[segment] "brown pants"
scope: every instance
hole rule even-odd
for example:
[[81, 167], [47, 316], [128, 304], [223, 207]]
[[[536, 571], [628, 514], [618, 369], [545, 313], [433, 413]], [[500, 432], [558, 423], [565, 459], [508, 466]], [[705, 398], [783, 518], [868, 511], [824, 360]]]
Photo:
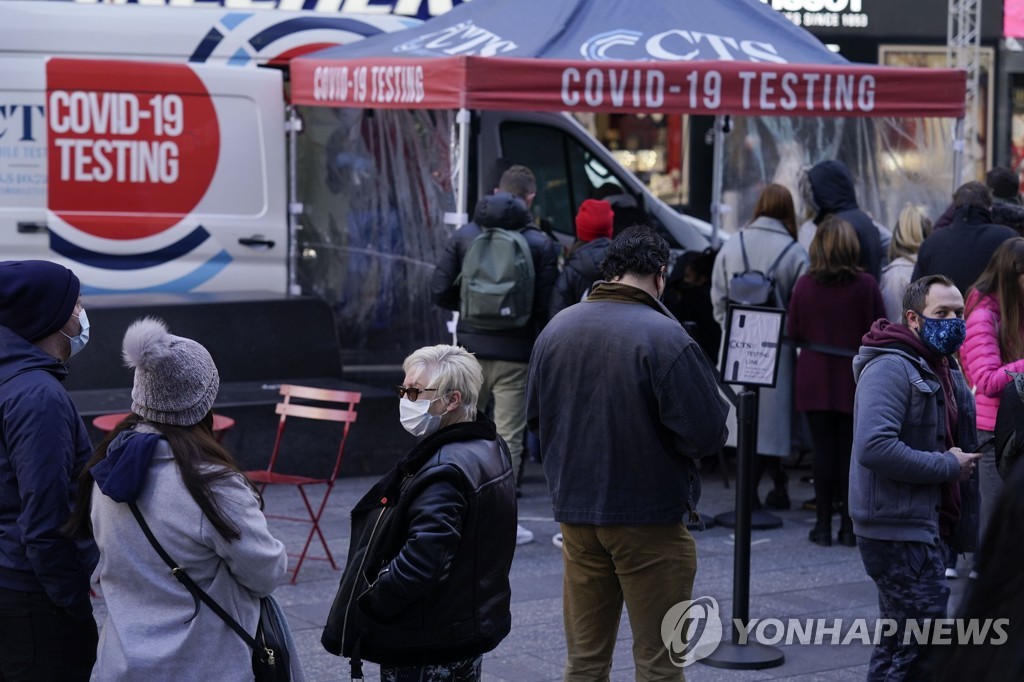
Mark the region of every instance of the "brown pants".
[[572, 525], [562, 523], [564, 582], [563, 612], [568, 656], [564, 682], [599, 682], [608, 681], [623, 603], [626, 607], [633, 638], [633, 655], [637, 682], [684, 681], [682, 669], [673, 665], [661, 636], [661, 622], [670, 607], [691, 597], [697, 562], [695, 541], [684, 524], [629, 526], [602, 526]]

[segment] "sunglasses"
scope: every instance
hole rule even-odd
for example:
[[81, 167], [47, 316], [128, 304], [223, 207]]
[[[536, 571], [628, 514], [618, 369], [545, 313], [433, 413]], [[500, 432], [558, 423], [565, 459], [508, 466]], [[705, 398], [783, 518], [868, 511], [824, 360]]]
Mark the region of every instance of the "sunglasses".
[[413, 387], [397, 386], [396, 389], [399, 399], [408, 396], [409, 400], [414, 402], [418, 400], [419, 394], [427, 392], [433, 392], [437, 390], [436, 388], [431, 388], [421, 389]]

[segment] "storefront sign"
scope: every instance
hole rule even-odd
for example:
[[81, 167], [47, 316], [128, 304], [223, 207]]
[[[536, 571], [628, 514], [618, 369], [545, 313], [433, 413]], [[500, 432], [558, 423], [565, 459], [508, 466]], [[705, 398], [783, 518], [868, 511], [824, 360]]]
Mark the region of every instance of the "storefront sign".
[[810, 29], [818, 27], [864, 29], [869, 27], [869, 15], [863, 11], [863, 0], [761, 0], [766, 4], [781, 12], [795, 25]]

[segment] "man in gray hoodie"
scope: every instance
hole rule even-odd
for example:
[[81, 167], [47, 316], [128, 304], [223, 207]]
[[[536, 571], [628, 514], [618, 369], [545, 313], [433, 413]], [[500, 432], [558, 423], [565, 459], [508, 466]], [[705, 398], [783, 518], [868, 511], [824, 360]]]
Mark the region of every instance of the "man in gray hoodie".
[[901, 324], [879, 319], [866, 336], [852, 367], [857, 381], [854, 410], [854, 432], [849, 491], [850, 513], [865, 569], [877, 586], [881, 618], [896, 622], [896, 631], [880, 638], [871, 657], [868, 680], [909, 680], [922, 648], [916, 637], [906, 631], [908, 620], [923, 628], [925, 619], [945, 618], [949, 591], [944, 575], [944, 553], [947, 545], [959, 551], [972, 551], [977, 535], [977, 509], [966, 501], [976, 499], [976, 460], [975, 407], [973, 397], [953, 356], [965, 338], [963, 297], [950, 279], [936, 274], [911, 283], [903, 299]]

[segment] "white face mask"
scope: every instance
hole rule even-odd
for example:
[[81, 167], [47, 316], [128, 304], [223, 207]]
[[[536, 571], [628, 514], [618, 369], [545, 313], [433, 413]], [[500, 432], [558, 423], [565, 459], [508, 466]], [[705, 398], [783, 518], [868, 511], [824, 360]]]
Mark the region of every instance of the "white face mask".
[[83, 349], [89, 341], [90, 325], [86, 311], [83, 309], [77, 317], [81, 326], [81, 332], [77, 335], [73, 337], [68, 335], [61, 331], [61, 333], [69, 339], [71, 344], [70, 357], [73, 357]]
[[411, 434], [415, 436], [424, 436], [429, 435], [438, 430], [443, 415], [433, 415], [428, 412], [431, 404], [438, 399], [418, 401], [413, 401], [403, 398], [399, 400], [400, 412], [400, 420], [404, 428]]

